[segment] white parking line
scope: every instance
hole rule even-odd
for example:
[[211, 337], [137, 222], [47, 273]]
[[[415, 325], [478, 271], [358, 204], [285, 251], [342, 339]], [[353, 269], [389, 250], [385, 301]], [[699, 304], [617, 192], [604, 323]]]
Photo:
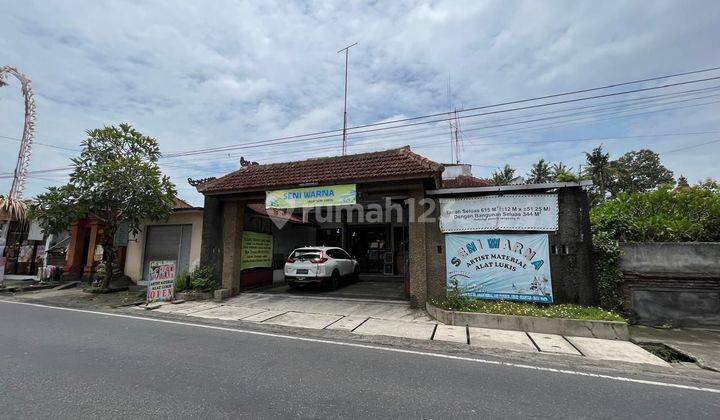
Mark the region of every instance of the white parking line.
[[107, 316], [186, 326], [238, 333], [325, 344], [366, 349], [447, 359], [533, 370], [602, 379], [656, 386], [707, 392], [720, 394], [720, 389], [701, 387], [670, 383], [583, 372], [564, 369], [559, 369], [483, 359], [422, 351], [394, 348], [372, 345], [329, 340], [295, 336], [225, 327], [170, 320], [151, 318], [140, 316], [61, 307], [35, 303], [0, 300], [0, 303], [16, 304], [50, 309]]

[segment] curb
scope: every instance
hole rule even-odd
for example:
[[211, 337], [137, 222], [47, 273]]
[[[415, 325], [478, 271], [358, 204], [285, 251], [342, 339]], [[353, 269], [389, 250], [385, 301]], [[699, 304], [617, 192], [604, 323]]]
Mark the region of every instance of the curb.
[[444, 310], [426, 302], [426, 310], [432, 317], [445, 324], [450, 325], [465, 326], [551, 334], [628, 341], [630, 336], [627, 323], [612, 321], [598, 321], [522, 316], [450, 311]]

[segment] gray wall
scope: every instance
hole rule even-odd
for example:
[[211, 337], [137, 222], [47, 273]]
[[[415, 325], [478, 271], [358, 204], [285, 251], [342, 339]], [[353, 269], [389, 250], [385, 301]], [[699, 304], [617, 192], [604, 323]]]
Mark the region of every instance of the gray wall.
[[624, 309], [634, 322], [646, 325], [665, 325], [691, 327], [720, 326], [720, 243], [631, 243], [622, 245], [620, 265], [624, 278], [622, 289], [624, 300]]

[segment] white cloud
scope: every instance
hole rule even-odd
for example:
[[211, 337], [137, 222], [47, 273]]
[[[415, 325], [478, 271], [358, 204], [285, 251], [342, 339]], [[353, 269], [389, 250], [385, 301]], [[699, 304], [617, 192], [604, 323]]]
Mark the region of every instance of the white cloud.
[[[341, 128], [344, 56], [335, 52], [349, 43], [359, 42], [351, 51], [348, 107], [350, 124], [364, 124], [396, 117], [448, 111], [450, 105], [469, 107], [716, 65], [720, 51], [720, 6], [715, 2], [613, 2], [535, 1], [267, 2], [241, 3], [230, 1], [186, 3], [159, 0], [144, 4], [132, 2], [17, 2], [4, 6], [0, 21], [0, 64], [13, 64], [32, 77], [38, 101], [38, 141], [75, 148], [88, 128], [127, 120], [159, 140], [164, 153]], [[463, 159], [478, 165], [476, 173], [483, 176], [506, 162], [523, 169], [541, 157], [577, 167], [594, 142], [576, 142], [475, 146], [471, 144], [717, 130], [718, 105], [710, 105], [629, 118], [597, 121], [561, 127], [535, 123], [543, 129], [530, 130], [524, 125], [467, 132]], [[168, 160], [165, 169], [180, 186], [186, 178], [216, 175], [236, 168], [239, 155], [261, 162], [289, 160], [339, 152], [339, 138], [273, 147], [254, 147], [223, 154]], [[434, 160], [449, 160], [447, 123], [415, 128], [395, 137], [383, 132], [350, 136], [350, 151], [362, 151], [411, 144]], [[670, 169], [694, 179], [717, 175], [713, 165], [720, 143], [662, 156]], [[606, 148], [615, 155], [642, 147], [668, 151], [715, 138], [701, 136], [605, 141]], [[22, 103], [14, 86], [0, 90], [0, 135], [20, 136]], [[37, 170], [66, 165], [69, 153], [37, 145], [30, 169]], [[12, 170], [16, 143], [0, 140], [0, 173]], [[31, 179], [27, 194], [33, 195], [52, 183], [51, 176]], [[510, 115], [463, 120], [463, 127], [470, 129]], [[197, 204], [201, 200], [183, 185], [181, 196]], [[0, 180], [0, 191], [9, 188], [8, 180]], [[448, 78], [453, 92], [448, 99]]]

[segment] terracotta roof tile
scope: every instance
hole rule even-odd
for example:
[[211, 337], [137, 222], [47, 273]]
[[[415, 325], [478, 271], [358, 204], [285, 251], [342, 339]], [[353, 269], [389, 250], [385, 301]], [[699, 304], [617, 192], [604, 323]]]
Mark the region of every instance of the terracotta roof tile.
[[304, 184], [327, 184], [345, 182], [360, 182], [391, 178], [402, 179], [439, 176], [442, 170], [441, 165], [411, 151], [408, 145], [402, 148], [376, 152], [341, 156], [318, 158], [292, 162], [247, 166], [217, 179], [209, 181], [199, 186], [198, 190], [203, 193], [213, 193], [254, 191], [277, 188], [300, 186]]
[[443, 179], [442, 184], [443, 188], [452, 188], [475, 187], [484, 187], [493, 185], [489, 180], [477, 178], [478, 177], [463, 175], [461, 175], [453, 179]]
[[194, 208], [190, 204], [181, 199], [177, 197], [174, 198], [174, 203], [172, 209], [181, 209]]

